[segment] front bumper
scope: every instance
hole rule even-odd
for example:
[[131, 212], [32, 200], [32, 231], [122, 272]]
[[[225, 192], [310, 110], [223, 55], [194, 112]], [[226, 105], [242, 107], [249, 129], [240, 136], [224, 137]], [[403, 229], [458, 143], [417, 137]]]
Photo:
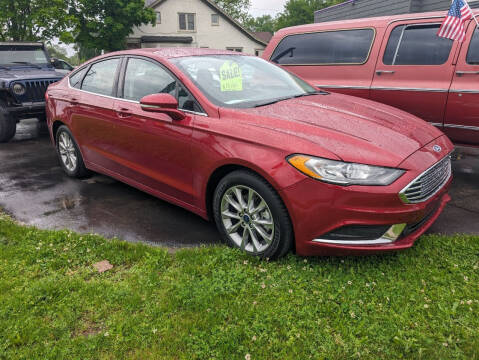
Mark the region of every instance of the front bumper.
[[[389, 186], [354, 186], [344, 187], [328, 184], [308, 178], [282, 191], [281, 195], [289, 210], [295, 232], [296, 252], [301, 256], [340, 255], [363, 255], [405, 249], [411, 247], [414, 243], [436, 220], [450, 199], [447, 193], [452, 181], [452, 176], [429, 200], [415, 204], [406, 204], [399, 198], [399, 193], [420, 174], [452, 151], [452, 145], [449, 140], [440, 138], [439, 142], [443, 147], [443, 152], [439, 154], [432, 153], [426, 147], [412, 155], [400, 166], [408, 171], [399, 179]], [[341, 239], [338, 243], [326, 235], [348, 226], [353, 227], [373, 227], [385, 229], [381, 236], [363, 241], [354, 240], [348, 243]]]
[[11, 114], [18, 118], [27, 118], [31, 116], [45, 115], [45, 102], [43, 101], [41, 102], [37, 102], [23, 103], [20, 105], [7, 107], [7, 111]]

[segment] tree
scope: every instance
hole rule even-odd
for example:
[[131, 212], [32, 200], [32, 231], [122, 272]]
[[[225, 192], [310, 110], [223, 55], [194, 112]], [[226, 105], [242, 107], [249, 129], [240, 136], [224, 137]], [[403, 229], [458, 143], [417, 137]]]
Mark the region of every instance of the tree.
[[241, 23], [245, 23], [249, 17], [248, 12], [251, 5], [251, 0], [212, 0], [221, 8], [231, 17]]
[[326, 0], [328, 1], [320, 0], [289, 0], [285, 5], [284, 10], [277, 18], [276, 25], [276, 29], [280, 29], [286, 27], [305, 24], [314, 23], [314, 13], [315, 11], [332, 5], [343, 2], [343, 0]]
[[68, 51], [64, 48], [54, 44], [50, 44], [48, 45], [47, 46], [47, 50], [50, 56], [50, 57], [55, 58], [62, 59], [68, 61], [69, 59], [67, 52]]
[[0, 0], [0, 40], [5, 41], [27, 41], [50, 40], [56, 37], [63, 39], [70, 39], [67, 30], [69, 24], [71, 19], [67, 12], [67, 3], [63, 0]]
[[270, 15], [265, 15], [258, 17], [254, 18], [252, 17], [246, 20], [244, 24], [246, 28], [253, 32], [269, 32], [273, 33], [276, 29], [276, 20]]
[[156, 24], [156, 15], [152, 9], [145, 7], [144, 0], [70, 0], [70, 6], [69, 13], [74, 19], [72, 26], [72, 31], [75, 41], [83, 51], [88, 51], [85, 49], [93, 49], [95, 53], [102, 50], [109, 51], [123, 50], [126, 46], [126, 39], [133, 31], [133, 27], [148, 23]]

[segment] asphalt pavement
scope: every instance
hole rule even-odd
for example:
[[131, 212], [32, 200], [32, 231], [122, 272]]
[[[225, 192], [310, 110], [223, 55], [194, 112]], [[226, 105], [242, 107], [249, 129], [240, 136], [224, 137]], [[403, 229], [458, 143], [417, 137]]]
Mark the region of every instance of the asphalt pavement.
[[[109, 238], [115, 237], [134, 242], [140, 241], [172, 248], [196, 246], [202, 244], [219, 243], [219, 236], [214, 225], [187, 211], [151, 196], [106, 176], [96, 175], [84, 180], [71, 179], [66, 176], [59, 165], [55, 151], [44, 128], [35, 120], [26, 120], [19, 124], [16, 137], [12, 142], [0, 145], [0, 207], [20, 222], [46, 229], [67, 229], [84, 233], [97, 233]], [[458, 148], [453, 163], [454, 181], [450, 193], [452, 200], [438, 219], [430, 229], [429, 233], [453, 234], [460, 233], [479, 235], [479, 149], [467, 148]]]

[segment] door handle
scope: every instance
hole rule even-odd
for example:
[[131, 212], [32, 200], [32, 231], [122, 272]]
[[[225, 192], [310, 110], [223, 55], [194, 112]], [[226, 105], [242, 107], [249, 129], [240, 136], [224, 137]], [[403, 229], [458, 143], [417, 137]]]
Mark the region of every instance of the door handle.
[[467, 75], [479, 75], [479, 71], [456, 71], [456, 75], [460, 77], [460, 76]]
[[73, 97], [69, 99], [69, 102], [74, 105], [77, 105], [78, 103], [78, 98], [74, 97]]
[[132, 116], [132, 112], [128, 110], [130, 109], [125, 108], [121, 108], [121, 109], [117, 111], [118, 116], [121, 118], [127, 118]]
[[377, 75], [388, 74], [394, 74], [395, 72], [396, 71], [388, 70], [377, 70], [376, 73]]

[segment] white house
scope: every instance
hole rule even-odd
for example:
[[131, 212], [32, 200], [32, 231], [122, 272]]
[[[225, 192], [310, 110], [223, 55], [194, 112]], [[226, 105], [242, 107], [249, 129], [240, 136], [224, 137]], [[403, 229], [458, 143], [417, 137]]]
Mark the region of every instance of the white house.
[[156, 26], [144, 25], [133, 29], [134, 33], [127, 39], [128, 48], [153, 47], [189, 47], [226, 49], [260, 56], [267, 44], [244, 28], [210, 0], [155, 0], [148, 5], [156, 12], [157, 16]]

